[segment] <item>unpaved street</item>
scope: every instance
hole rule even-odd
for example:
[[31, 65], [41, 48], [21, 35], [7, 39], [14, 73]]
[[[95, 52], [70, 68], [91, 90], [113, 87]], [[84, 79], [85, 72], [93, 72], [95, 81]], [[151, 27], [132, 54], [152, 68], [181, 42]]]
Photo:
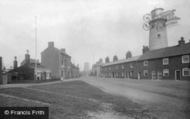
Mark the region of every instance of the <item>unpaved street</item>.
[[142, 81], [143, 80], [122, 79], [104, 78], [84, 77], [80, 79], [86, 82], [97, 87], [106, 92], [116, 95], [121, 95], [131, 99], [132, 100], [137, 103], [141, 104], [151, 112], [159, 118], [164, 119], [188, 119], [190, 115], [189, 101], [190, 97], [189, 92], [189, 82], [171, 81], [150, 81], [146, 80]]

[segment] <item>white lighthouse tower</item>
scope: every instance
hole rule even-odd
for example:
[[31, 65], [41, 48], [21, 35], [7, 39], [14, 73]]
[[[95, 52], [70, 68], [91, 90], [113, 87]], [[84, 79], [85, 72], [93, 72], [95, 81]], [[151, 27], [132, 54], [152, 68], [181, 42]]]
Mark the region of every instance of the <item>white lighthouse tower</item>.
[[153, 10], [152, 9], [151, 14], [152, 19], [149, 23], [150, 27], [149, 36], [149, 49], [151, 50], [158, 49], [166, 47], [168, 47], [167, 31], [166, 26], [167, 19], [165, 18], [156, 18], [158, 15], [159, 14], [163, 12], [163, 8], [157, 8]]
[[163, 48], [168, 47], [168, 43], [167, 30], [167, 26], [170, 25], [170, 26], [177, 23], [177, 20], [179, 20], [179, 18], [173, 15], [175, 10], [169, 10], [164, 12], [164, 9], [162, 8], [156, 8], [152, 10], [150, 14], [146, 14], [144, 17], [144, 19], [146, 22], [143, 26], [143, 27], [145, 30], [149, 30], [149, 49], [152, 50], [159, 49]]

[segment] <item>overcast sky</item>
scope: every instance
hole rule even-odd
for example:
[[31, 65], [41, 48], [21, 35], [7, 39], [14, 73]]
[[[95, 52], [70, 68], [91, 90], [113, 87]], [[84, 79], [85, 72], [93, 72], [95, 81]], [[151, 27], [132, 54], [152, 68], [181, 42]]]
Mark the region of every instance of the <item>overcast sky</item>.
[[72, 57], [72, 62], [79, 65], [82, 70], [84, 66], [84, 62], [90, 62], [90, 66], [101, 58], [105, 61], [105, 57], [109, 56], [110, 60], [112, 61], [114, 55], [117, 55], [119, 59], [124, 59], [127, 51], [130, 50], [133, 56], [140, 55], [142, 54], [142, 49], [143, 45], [148, 45], [149, 32], [142, 29], [142, 24], [144, 23], [143, 19], [143, 15], [149, 13], [156, 6], [162, 7], [166, 10], [176, 9], [176, 16], [180, 17], [179, 25], [168, 29], [168, 38], [169, 46], [176, 45], [181, 36], [185, 37], [186, 42], [188, 42], [190, 38], [190, 0], [0, 0], [0, 54], [3, 58], [3, 64], [8, 68], [13, 65], [14, 56], [17, 56], [19, 65], [24, 58], [27, 48], [30, 52], [31, 58], [35, 58], [35, 16], [37, 16], [37, 46], [38, 52], [37, 57], [41, 60], [41, 52], [48, 47], [48, 41], [54, 41], [55, 47], [60, 49], [65, 48], [67, 53]]

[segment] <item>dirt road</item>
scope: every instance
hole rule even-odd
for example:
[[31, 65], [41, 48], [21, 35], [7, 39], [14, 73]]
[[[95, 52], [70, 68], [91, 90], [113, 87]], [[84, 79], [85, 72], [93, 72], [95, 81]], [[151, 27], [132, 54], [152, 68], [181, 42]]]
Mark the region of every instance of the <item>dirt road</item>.
[[161, 119], [189, 119], [190, 117], [190, 106], [189, 102], [190, 98], [189, 89], [190, 83], [188, 82], [165, 81], [151, 81], [145, 80], [147, 81], [141, 81], [129, 79], [122, 79], [104, 78], [100, 78], [84, 77], [80, 79], [86, 82], [97, 87], [106, 92], [109, 93], [116, 95], [121, 95], [131, 99], [132, 100], [137, 103], [141, 104], [146, 108], [152, 113]]

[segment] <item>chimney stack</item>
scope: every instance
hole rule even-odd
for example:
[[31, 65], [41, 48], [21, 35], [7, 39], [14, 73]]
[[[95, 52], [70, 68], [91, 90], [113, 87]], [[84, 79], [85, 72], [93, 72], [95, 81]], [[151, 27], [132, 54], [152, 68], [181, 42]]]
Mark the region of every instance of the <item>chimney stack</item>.
[[105, 62], [105, 63], [109, 63], [109, 57], [106, 57]]
[[30, 59], [29, 50], [27, 50], [27, 54], [25, 56], [25, 64], [28, 65], [30, 64]]
[[113, 58], [113, 62], [118, 61], [118, 57], [115, 55]]
[[185, 43], [184, 37], [181, 37], [181, 40], [178, 41], [178, 45], [181, 46], [183, 46]]
[[131, 52], [129, 50], [126, 54], [126, 59], [133, 57], [132, 56]]
[[48, 47], [52, 47], [53, 49], [54, 45], [54, 42], [48, 42]]
[[63, 47], [61, 50], [62, 53], [66, 53], [66, 51]]
[[143, 52], [143, 54], [149, 51], [149, 47], [147, 46], [143, 46], [142, 54]]
[[13, 62], [13, 68], [16, 69], [17, 67], [17, 57], [15, 55], [15, 60]]

